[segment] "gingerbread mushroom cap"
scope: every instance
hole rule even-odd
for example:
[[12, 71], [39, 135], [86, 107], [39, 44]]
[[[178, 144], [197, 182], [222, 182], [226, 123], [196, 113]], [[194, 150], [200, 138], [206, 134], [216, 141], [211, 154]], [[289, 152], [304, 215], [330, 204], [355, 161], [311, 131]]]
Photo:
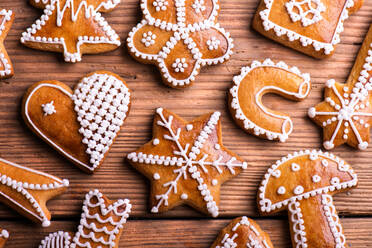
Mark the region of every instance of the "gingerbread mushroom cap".
[[290, 201], [298, 201], [322, 194], [335, 194], [357, 185], [357, 176], [349, 165], [343, 160], [327, 152], [306, 150], [291, 154], [279, 160], [269, 168], [265, 175], [258, 192], [258, 201], [262, 214], [284, 210]]

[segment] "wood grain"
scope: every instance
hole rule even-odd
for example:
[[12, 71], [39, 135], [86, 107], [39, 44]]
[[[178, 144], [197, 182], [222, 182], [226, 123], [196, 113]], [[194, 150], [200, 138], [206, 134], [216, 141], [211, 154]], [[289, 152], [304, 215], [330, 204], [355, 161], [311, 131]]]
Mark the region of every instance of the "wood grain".
[[[165, 214], [157, 215], [149, 214], [148, 204], [149, 183], [125, 161], [125, 156], [151, 138], [151, 124], [155, 108], [162, 106], [189, 120], [210, 111], [220, 110], [222, 114], [224, 145], [248, 161], [250, 167], [239, 176], [222, 187], [220, 213], [221, 217], [229, 218], [242, 215], [257, 217], [256, 202], [256, 191], [263, 174], [272, 163], [291, 152], [302, 149], [321, 149], [321, 130], [307, 118], [307, 109], [322, 100], [324, 83], [327, 79], [334, 78], [340, 82], [345, 82], [363, 39], [372, 20], [372, 0], [366, 0], [361, 10], [347, 20], [341, 42], [332, 58], [319, 61], [291, 50], [262, 37], [249, 27], [259, 0], [221, 0], [220, 24], [230, 32], [235, 41], [235, 53], [230, 61], [222, 65], [203, 68], [192, 88], [181, 90], [170, 89], [162, 84], [160, 75], [155, 67], [138, 63], [129, 56], [125, 45], [110, 53], [98, 55], [84, 55], [82, 63], [72, 64], [64, 63], [61, 55], [29, 49], [21, 45], [19, 41], [22, 32], [43, 12], [32, 7], [24, 0], [0, 0], [0, 7], [14, 10], [16, 17], [15, 22], [6, 40], [5, 45], [15, 67], [15, 76], [11, 79], [0, 82], [0, 157], [36, 169], [70, 180], [71, 185], [67, 193], [49, 203], [54, 218], [61, 220], [76, 220], [73, 225], [71, 221], [54, 223], [53, 229], [36, 229], [27, 222], [19, 222], [19, 216], [4, 206], [0, 205], [0, 219], [5, 219], [4, 226], [12, 231], [14, 239], [9, 242], [9, 247], [26, 247], [31, 242], [35, 247], [44, 234], [61, 228], [73, 231], [78, 219], [84, 194], [91, 189], [98, 188], [112, 199], [128, 197], [134, 206], [132, 217], [141, 218], [175, 218], [179, 220], [131, 221], [122, 243], [124, 247], [207, 247], [227, 221], [206, 219], [182, 222], [182, 219], [203, 217], [187, 207], [179, 207]], [[20, 108], [21, 99], [27, 88], [36, 82], [50, 79], [59, 80], [72, 87], [87, 73], [100, 69], [113, 71], [123, 77], [133, 91], [134, 100], [131, 112], [101, 169], [95, 175], [87, 175], [76, 168], [27, 129], [21, 117]], [[294, 122], [294, 131], [286, 143], [269, 142], [249, 135], [235, 125], [228, 112], [226, 94], [234, 75], [238, 74], [241, 67], [249, 64], [254, 60], [262, 60], [269, 57], [275, 61], [283, 60], [290, 65], [297, 65], [302, 71], [312, 73], [312, 91], [305, 101], [296, 103], [273, 96], [264, 97], [264, 102], [268, 106], [291, 114]], [[370, 217], [372, 210], [372, 146], [362, 153], [344, 145], [333, 150], [335, 154], [347, 160], [359, 175], [359, 188], [335, 197], [335, 205], [343, 216]], [[124, 0], [115, 11], [103, 15], [124, 41], [130, 29], [141, 19], [139, 0]], [[371, 238], [367, 233], [372, 227], [372, 220], [368, 218], [347, 218], [345, 222], [345, 232], [354, 247], [366, 247]], [[276, 247], [288, 247], [289, 239], [285, 222], [276, 220], [263, 220], [263, 228], [271, 231]], [[174, 239], [175, 232], [183, 242]], [[157, 225], [165, 227], [160, 229]]]

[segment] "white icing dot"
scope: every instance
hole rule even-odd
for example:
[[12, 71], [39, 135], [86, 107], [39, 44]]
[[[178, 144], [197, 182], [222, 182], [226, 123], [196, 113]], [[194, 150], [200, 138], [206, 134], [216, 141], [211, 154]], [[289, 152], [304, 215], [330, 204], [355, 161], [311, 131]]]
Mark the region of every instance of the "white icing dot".
[[330, 182], [332, 185], [336, 185], [340, 183], [340, 179], [337, 177], [333, 177]]
[[184, 194], [181, 194], [181, 199], [184, 200], [188, 199], [188, 195], [186, 193], [182, 193]]
[[321, 162], [321, 164], [325, 167], [327, 167], [329, 163], [328, 162], [326, 159], [323, 159]]
[[156, 0], [153, 2], [153, 6], [154, 6], [156, 11], [159, 12], [159, 11], [163, 11], [167, 10], [168, 2], [169, 1], [163, 0]]
[[218, 180], [214, 179], [212, 181], [212, 185], [215, 186], [218, 184]]
[[321, 178], [319, 175], [315, 175], [312, 177], [312, 181], [315, 183], [316, 183], [320, 182]]
[[214, 51], [212, 50], [216, 50], [218, 49], [221, 42], [221, 41], [217, 39], [217, 38], [213, 36], [213, 37], [206, 42], [207, 45], [209, 50]]
[[159, 180], [160, 179], [160, 175], [158, 173], [154, 173], [153, 176], [153, 177], [155, 180]]
[[193, 125], [191, 124], [190, 124], [186, 125], [186, 127], [187, 131], [191, 131], [193, 129]]
[[172, 66], [174, 70], [174, 72], [179, 73], [183, 73], [188, 66], [188, 64], [186, 62], [186, 58], [178, 58], [173, 62]]
[[294, 189], [293, 193], [294, 191], [294, 194], [298, 195], [303, 193], [304, 192], [304, 188], [302, 186], [298, 186]]
[[296, 164], [297, 163], [292, 163], [291, 166], [291, 170], [295, 172], [300, 170], [300, 165]]
[[280, 170], [276, 170], [272, 172], [272, 175], [277, 178], [279, 178], [281, 175], [281, 171]]
[[50, 101], [52, 102], [44, 104], [41, 105], [43, 109], [44, 115], [44, 116], [51, 115], [55, 113], [56, 113], [56, 111], [54, 105], [54, 101]]
[[285, 187], [281, 186], [277, 189], [277, 194], [281, 195], [285, 194], [286, 190]]
[[220, 150], [220, 148], [221, 148], [219, 144], [215, 144], [215, 148], [216, 150]]
[[153, 141], [153, 145], [155, 146], [159, 144], [160, 143], [159, 139], [155, 138]]

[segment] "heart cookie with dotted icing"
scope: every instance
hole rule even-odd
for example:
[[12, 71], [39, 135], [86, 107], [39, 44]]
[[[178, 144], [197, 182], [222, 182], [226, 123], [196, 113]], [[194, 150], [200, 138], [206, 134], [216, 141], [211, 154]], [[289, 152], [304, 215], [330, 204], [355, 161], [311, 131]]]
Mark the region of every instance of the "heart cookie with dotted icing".
[[103, 162], [120, 129], [129, 113], [131, 92], [123, 79], [117, 75], [113, 73], [105, 71], [98, 71], [90, 74], [83, 78], [73, 91], [66, 85], [57, 81], [43, 81], [35, 84], [28, 89], [23, 99], [23, 118], [31, 130], [55, 149], [84, 171], [91, 173], [95, 171]]
[[4, 42], [5, 39], [11, 27], [14, 20], [14, 14], [11, 10], [1, 9], [0, 12], [0, 79], [3, 79], [12, 77], [14, 73], [13, 67], [9, 57], [5, 49]]
[[270, 238], [267, 233], [264, 232], [256, 222], [250, 219], [245, 216], [234, 219], [229, 225], [222, 229], [217, 238], [211, 247], [212, 248], [234, 248], [232, 247], [241, 248], [273, 248]]
[[258, 191], [258, 206], [261, 214], [268, 215], [282, 211], [287, 210], [291, 233], [293, 247], [306, 247], [310, 248], [329, 247], [347, 247], [346, 240], [341, 223], [334, 205], [332, 196], [340, 192], [344, 192], [357, 186], [358, 179], [356, 174], [353, 170], [350, 165], [343, 160], [327, 152], [305, 150], [291, 154], [279, 160], [269, 168], [262, 181]]
[[219, 0], [141, 0], [141, 7], [143, 14], [143, 19], [129, 34], [127, 41], [128, 48], [131, 55], [140, 62], [153, 64], [157, 66], [161, 73], [164, 83], [171, 87], [178, 88], [188, 87], [198, 74], [202, 66], [222, 63], [230, 58], [232, 54], [233, 42], [228, 32], [221, 28], [217, 20], [218, 14], [220, 10]]
[[132, 166], [151, 180], [151, 192], [150, 201], [152, 213], [164, 212], [182, 204], [186, 204], [204, 213], [217, 217], [219, 213], [219, 194], [221, 185], [226, 181], [238, 175], [243, 169], [247, 168], [247, 163], [222, 145], [222, 135], [220, 119], [220, 113], [216, 112], [204, 115], [188, 123], [178, 116], [161, 108], [157, 108], [153, 124], [153, 140], [131, 153], [127, 157]]
[[286, 46], [316, 58], [323, 58], [331, 56], [334, 52], [336, 46], [340, 41], [341, 34], [344, 30], [344, 23], [349, 16], [359, 10], [362, 5], [364, 0], [261, 0], [253, 21], [253, 28], [263, 35]]

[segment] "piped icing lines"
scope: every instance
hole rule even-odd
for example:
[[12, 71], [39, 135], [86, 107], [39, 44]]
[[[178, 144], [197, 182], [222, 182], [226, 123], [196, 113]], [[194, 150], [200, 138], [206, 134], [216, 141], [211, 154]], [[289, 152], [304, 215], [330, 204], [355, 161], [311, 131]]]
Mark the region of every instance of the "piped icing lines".
[[322, 20], [322, 13], [326, 11], [326, 7], [325, 6], [322, 2], [322, 0], [290, 0], [290, 1], [285, 4], [285, 5], [290, 16], [293, 22], [301, 21], [302, 25], [306, 27]]
[[[305, 150], [291, 154], [279, 160], [269, 168], [263, 179], [259, 188], [258, 197], [258, 204], [261, 213], [266, 215], [284, 210], [289, 211], [289, 221], [291, 226], [293, 247], [304, 247], [313, 248], [321, 246], [324, 247], [345, 247], [345, 238], [342, 231], [342, 227], [333, 204], [332, 195], [344, 191], [357, 185], [357, 176], [351, 167], [343, 160], [327, 152]], [[333, 236], [333, 240], [328, 238]]]
[[358, 149], [363, 150], [368, 147], [370, 126], [372, 123], [372, 100], [371, 96], [372, 84], [372, 28], [371, 28], [357, 58], [355, 65], [346, 84], [337, 83], [332, 79], [327, 81], [324, 96], [325, 100], [316, 106], [309, 109], [308, 114], [310, 118], [314, 120], [315, 123], [323, 128], [323, 146], [327, 149], [331, 149], [342, 144], [346, 143]]
[[11, 77], [13, 74], [13, 67], [4, 46], [4, 41], [8, 33], [13, 22], [14, 16], [13, 12], [11, 10], [1, 9], [0, 12], [0, 79], [5, 78]]
[[219, 194], [220, 185], [225, 181], [239, 174], [241, 170], [247, 168], [247, 163], [222, 146], [221, 135], [220, 113], [216, 112], [202, 116], [189, 123], [186, 122], [175, 114], [161, 108], [157, 108], [153, 128], [153, 140], [149, 142], [134, 152], [130, 153], [127, 158], [134, 167], [146, 176], [152, 181], [151, 199], [152, 213], [164, 212], [184, 202], [197, 209], [214, 217], [218, 216]]
[[269, 109], [263, 105], [262, 100], [263, 95], [270, 93], [274, 93], [291, 100], [298, 101], [302, 100], [307, 97], [311, 88], [310, 81], [310, 75], [306, 73], [301, 73], [297, 67], [290, 67], [281, 61], [276, 63], [267, 58], [264, 62], [253, 61], [251, 66], [243, 67], [240, 75], [234, 77], [232, 86], [229, 91], [229, 107], [233, 117], [239, 126], [251, 134], [271, 140], [277, 140], [284, 142], [292, 132], [293, 128], [293, 124], [291, 119], [287, 114]]
[[48, 174], [33, 170], [13, 163], [0, 158], [0, 199], [3, 203], [8, 205], [13, 208], [18, 212], [24, 215], [34, 221], [42, 224], [43, 228], [50, 225], [51, 215], [46, 206], [46, 202], [50, 199], [64, 192], [69, 184], [69, 181], [65, 179], [63, 180]]
[[35, 133], [86, 172], [93, 172], [102, 164], [104, 159], [120, 130], [129, 112], [130, 106], [130, 99], [131, 93], [124, 80], [117, 75], [106, 71], [98, 71], [90, 74], [83, 78], [73, 92], [69, 87], [62, 83], [55, 81], [46, 81], [40, 82], [30, 87], [24, 97], [23, 106], [24, 119], [28, 125]]
[[115, 202], [111, 202], [97, 190], [89, 192], [86, 196], [82, 210], [83, 210], [78, 230], [73, 238], [70, 233], [61, 231], [50, 234], [42, 241], [38, 248], [47, 248], [51, 247], [58, 248], [67, 248], [100, 247], [117, 248], [124, 225], [131, 211], [131, 205], [128, 199], [121, 199]]
[[141, 0], [141, 7], [143, 14], [143, 19], [129, 34], [127, 41], [130, 54], [139, 61], [145, 63], [151, 63], [157, 65], [161, 73], [164, 83], [170, 86], [179, 88], [187, 86], [194, 81], [202, 66], [222, 63], [230, 58], [232, 54], [233, 44], [230, 34], [220, 27], [217, 21], [218, 13], [220, 8], [218, 0], [169, 0], [165, 1], [155, 0]]
[[228, 226], [222, 229], [216, 240], [210, 248], [244, 248], [242, 247], [251, 248], [274, 248], [269, 237], [264, 231], [262, 231], [258, 224], [245, 216], [234, 219]]
[[45, 4], [44, 13], [32, 26], [22, 33], [21, 42], [27, 46], [37, 49], [42, 50], [58, 52], [63, 52], [65, 61], [68, 62], [80, 62], [82, 53], [96, 53], [110, 51], [120, 46], [120, 38], [103, 17], [100, 12], [106, 12], [115, 8], [120, 2], [120, 0], [95, 0], [91, 1], [85, 0], [53, 0], [47, 1], [41, 0], [30, 0], [36, 7], [43, 7]]

